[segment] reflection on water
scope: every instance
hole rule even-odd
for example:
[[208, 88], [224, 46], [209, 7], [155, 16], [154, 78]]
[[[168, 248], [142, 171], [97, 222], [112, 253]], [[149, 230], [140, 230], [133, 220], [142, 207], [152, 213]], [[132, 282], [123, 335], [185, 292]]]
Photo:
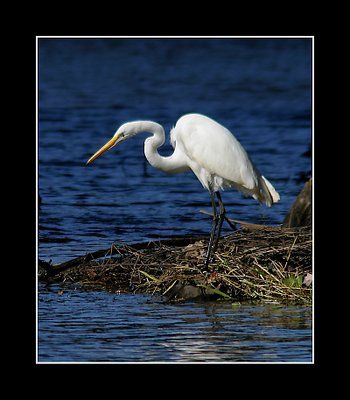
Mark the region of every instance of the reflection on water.
[[165, 304], [160, 298], [140, 295], [119, 295], [103, 292], [86, 292], [67, 286], [62, 289], [59, 285], [41, 286], [39, 297], [39, 333], [38, 362], [45, 362], [172, 362], [312, 362], [311, 329], [311, 308], [295, 306], [282, 307], [274, 304], [232, 306], [226, 303], [189, 303], [174, 305]]

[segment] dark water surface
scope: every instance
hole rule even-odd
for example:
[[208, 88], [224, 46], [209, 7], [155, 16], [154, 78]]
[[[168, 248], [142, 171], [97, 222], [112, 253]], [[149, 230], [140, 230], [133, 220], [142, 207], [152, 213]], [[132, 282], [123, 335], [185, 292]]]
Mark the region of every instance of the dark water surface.
[[[299, 177], [311, 170], [311, 160], [304, 155], [311, 142], [311, 41], [306, 39], [58, 39], [40, 38], [38, 48], [39, 66], [38, 155], [38, 187], [41, 203], [38, 215], [39, 257], [57, 263], [123, 241], [129, 243], [168, 237], [181, 234], [210, 233], [211, 219], [199, 212], [200, 208], [210, 210], [210, 197], [192, 173], [168, 175], [149, 166], [143, 155], [143, 141], [147, 135], [141, 135], [110, 150], [87, 168], [85, 161], [113, 135], [120, 124], [130, 120], [149, 119], [161, 123], [168, 132], [180, 116], [195, 111], [210, 116], [230, 129], [240, 141], [264, 175], [270, 180], [281, 195], [281, 202], [269, 209], [235, 191], [224, 191], [223, 197], [228, 213], [234, 218], [260, 223], [280, 224], [303, 184]], [[142, 296], [113, 295], [108, 293], [72, 291], [59, 297], [54, 289], [40, 287], [38, 307], [39, 319], [39, 361], [139, 360], [143, 351], [147, 360], [245, 360], [266, 361], [275, 360], [310, 361], [311, 353], [310, 338], [311, 333], [310, 310], [296, 307], [275, 309], [270, 306], [245, 306], [235, 310], [228, 305], [212, 305], [164, 306], [160, 301]], [[168, 139], [159, 152], [167, 156], [172, 150]], [[261, 335], [257, 341], [252, 340], [260, 330]], [[288, 318], [297, 324], [287, 324]], [[127, 350], [136, 345], [135, 352]]]
[[312, 341], [311, 330], [311, 309], [307, 307], [268, 305], [233, 305], [226, 303], [190, 303], [175, 305], [167, 305], [159, 298], [153, 296], [118, 294], [102, 292], [87, 292], [70, 288], [66, 290], [57, 284], [46, 287], [40, 287], [39, 300], [39, 339], [38, 354], [40, 362], [188, 362], [310, 362]]

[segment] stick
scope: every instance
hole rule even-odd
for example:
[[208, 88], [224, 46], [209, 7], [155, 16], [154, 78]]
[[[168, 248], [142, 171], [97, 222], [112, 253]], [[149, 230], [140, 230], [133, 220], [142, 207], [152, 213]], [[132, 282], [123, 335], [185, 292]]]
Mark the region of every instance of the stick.
[[[257, 224], [244, 221], [230, 218], [225, 215], [225, 219], [226, 219], [235, 223], [242, 225], [243, 229], [251, 230], [264, 229], [275, 229], [276, 227], [277, 226], [272, 227], [260, 224]], [[212, 216], [213, 215], [212, 213], [205, 210], [199, 210], [201, 213]]]

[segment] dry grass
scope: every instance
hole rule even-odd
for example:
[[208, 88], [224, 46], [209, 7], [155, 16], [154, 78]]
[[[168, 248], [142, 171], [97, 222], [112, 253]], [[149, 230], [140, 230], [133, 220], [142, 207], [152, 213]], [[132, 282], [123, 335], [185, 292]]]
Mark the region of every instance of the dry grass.
[[58, 266], [44, 267], [47, 273], [42, 273], [41, 278], [51, 281], [79, 282], [85, 285], [101, 286], [111, 291], [148, 293], [162, 295], [173, 301], [190, 298], [201, 297], [224, 299], [232, 301], [257, 300], [305, 303], [311, 303], [312, 288], [303, 284], [305, 276], [312, 272], [312, 240], [310, 227], [282, 229], [260, 226], [258, 230], [238, 231], [221, 239], [214, 257], [206, 271], [203, 264], [207, 243], [206, 238], [183, 238], [179, 240], [154, 242], [132, 246], [123, 245], [119, 246], [112, 245], [110, 249], [97, 252]]

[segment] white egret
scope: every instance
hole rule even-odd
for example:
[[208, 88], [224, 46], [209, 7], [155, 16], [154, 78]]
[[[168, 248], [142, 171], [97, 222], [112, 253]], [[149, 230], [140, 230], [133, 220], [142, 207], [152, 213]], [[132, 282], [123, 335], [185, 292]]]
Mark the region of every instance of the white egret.
[[[238, 189], [245, 195], [249, 195], [269, 207], [281, 198], [270, 182], [259, 172], [242, 146], [229, 130], [209, 117], [199, 114], [188, 114], [183, 116], [177, 121], [176, 126], [171, 129], [170, 138], [174, 151], [172, 155], [165, 157], [160, 155], [157, 150], [165, 141], [165, 130], [160, 124], [150, 121], [136, 121], [126, 123], [120, 126], [112, 138], [89, 159], [86, 164], [90, 163], [107, 150], [120, 143], [142, 132], [148, 132], [153, 134], [144, 141], [144, 154], [149, 163], [154, 167], [169, 173], [177, 173], [191, 170], [202, 184], [210, 193], [213, 212], [212, 229], [207, 252], [205, 266], [209, 263], [211, 253], [215, 252], [220, 235], [222, 224], [225, 217], [225, 210], [219, 190], [232, 187]], [[217, 210], [214, 192], [217, 196], [219, 205], [219, 214]], [[215, 233], [217, 238], [214, 243]]]

